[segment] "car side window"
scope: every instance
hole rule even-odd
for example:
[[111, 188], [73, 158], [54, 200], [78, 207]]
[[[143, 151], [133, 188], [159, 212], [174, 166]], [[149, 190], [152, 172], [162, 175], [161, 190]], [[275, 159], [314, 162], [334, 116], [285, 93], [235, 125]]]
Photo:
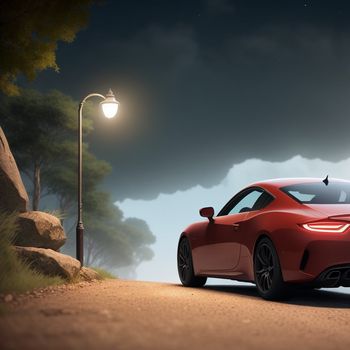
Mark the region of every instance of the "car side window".
[[245, 195], [228, 211], [227, 215], [228, 215], [245, 212], [253, 210], [255, 204], [259, 199], [262, 195], [264, 193], [260, 190], [255, 189], [251, 191]]
[[233, 197], [221, 210], [218, 214], [218, 216], [223, 216], [243, 212], [258, 210], [265, 208], [268, 205], [274, 200], [273, 196], [261, 188], [255, 188], [249, 188], [244, 190]]

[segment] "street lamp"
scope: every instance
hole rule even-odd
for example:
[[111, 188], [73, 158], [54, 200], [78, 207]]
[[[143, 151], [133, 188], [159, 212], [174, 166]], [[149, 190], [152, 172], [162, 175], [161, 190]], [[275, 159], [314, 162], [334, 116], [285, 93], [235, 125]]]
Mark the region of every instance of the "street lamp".
[[82, 200], [82, 111], [84, 103], [91, 97], [99, 97], [104, 100], [100, 103], [103, 113], [108, 119], [113, 118], [117, 113], [119, 104], [120, 103], [116, 100], [111, 88], [106, 96], [96, 93], [92, 93], [88, 95], [80, 102], [78, 112], [78, 217], [76, 231], [76, 255], [82, 266], [84, 262], [83, 245], [83, 240], [84, 228], [82, 218], [83, 203]]

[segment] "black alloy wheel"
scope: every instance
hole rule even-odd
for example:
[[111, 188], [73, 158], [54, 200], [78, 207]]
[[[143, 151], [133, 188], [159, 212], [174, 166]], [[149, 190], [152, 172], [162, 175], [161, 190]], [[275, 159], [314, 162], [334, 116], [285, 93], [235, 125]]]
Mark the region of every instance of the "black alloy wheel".
[[263, 238], [258, 243], [255, 249], [254, 260], [254, 266], [255, 282], [259, 293], [264, 299], [273, 300], [279, 300], [285, 298], [287, 295], [287, 287], [283, 280], [281, 269], [277, 253], [271, 240], [267, 238]]
[[199, 287], [203, 286], [206, 282], [207, 278], [200, 276], [195, 276], [193, 266], [191, 248], [188, 239], [184, 236], [180, 241], [178, 247], [177, 259], [178, 273], [182, 284], [187, 287]]

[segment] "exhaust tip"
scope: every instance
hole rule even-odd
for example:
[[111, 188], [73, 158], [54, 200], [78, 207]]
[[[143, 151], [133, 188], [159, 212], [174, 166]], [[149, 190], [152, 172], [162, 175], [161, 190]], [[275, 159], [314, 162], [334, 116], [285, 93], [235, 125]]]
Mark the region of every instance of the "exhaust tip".
[[340, 271], [338, 270], [332, 270], [334, 271], [330, 271], [325, 277], [325, 279], [330, 280], [339, 280], [339, 279], [341, 275]]
[[341, 285], [345, 287], [350, 287], [350, 269], [349, 269], [345, 271], [344, 270], [341, 280]]
[[323, 279], [324, 288], [325, 287], [335, 287], [339, 285], [339, 283], [341, 276], [341, 272], [338, 270], [332, 270], [328, 272]]
[[336, 288], [340, 286], [350, 287], [350, 264], [340, 265], [331, 267], [321, 273], [318, 278], [314, 281], [314, 285], [318, 286], [320, 288]]

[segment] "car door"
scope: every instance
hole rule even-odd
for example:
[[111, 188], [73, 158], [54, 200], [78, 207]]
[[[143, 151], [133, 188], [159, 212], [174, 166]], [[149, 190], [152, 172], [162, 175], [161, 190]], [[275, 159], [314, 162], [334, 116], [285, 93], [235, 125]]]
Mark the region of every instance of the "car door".
[[207, 224], [204, 234], [202, 246], [197, 249], [197, 256], [200, 262], [200, 267], [201, 273], [216, 274], [224, 273], [226, 271], [232, 271], [237, 266], [239, 261], [241, 244], [240, 243], [243, 234], [242, 225], [250, 212], [261, 195], [263, 191], [259, 189], [253, 188], [240, 193], [236, 196], [220, 211], [219, 216], [215, 217], [213, 222]]

